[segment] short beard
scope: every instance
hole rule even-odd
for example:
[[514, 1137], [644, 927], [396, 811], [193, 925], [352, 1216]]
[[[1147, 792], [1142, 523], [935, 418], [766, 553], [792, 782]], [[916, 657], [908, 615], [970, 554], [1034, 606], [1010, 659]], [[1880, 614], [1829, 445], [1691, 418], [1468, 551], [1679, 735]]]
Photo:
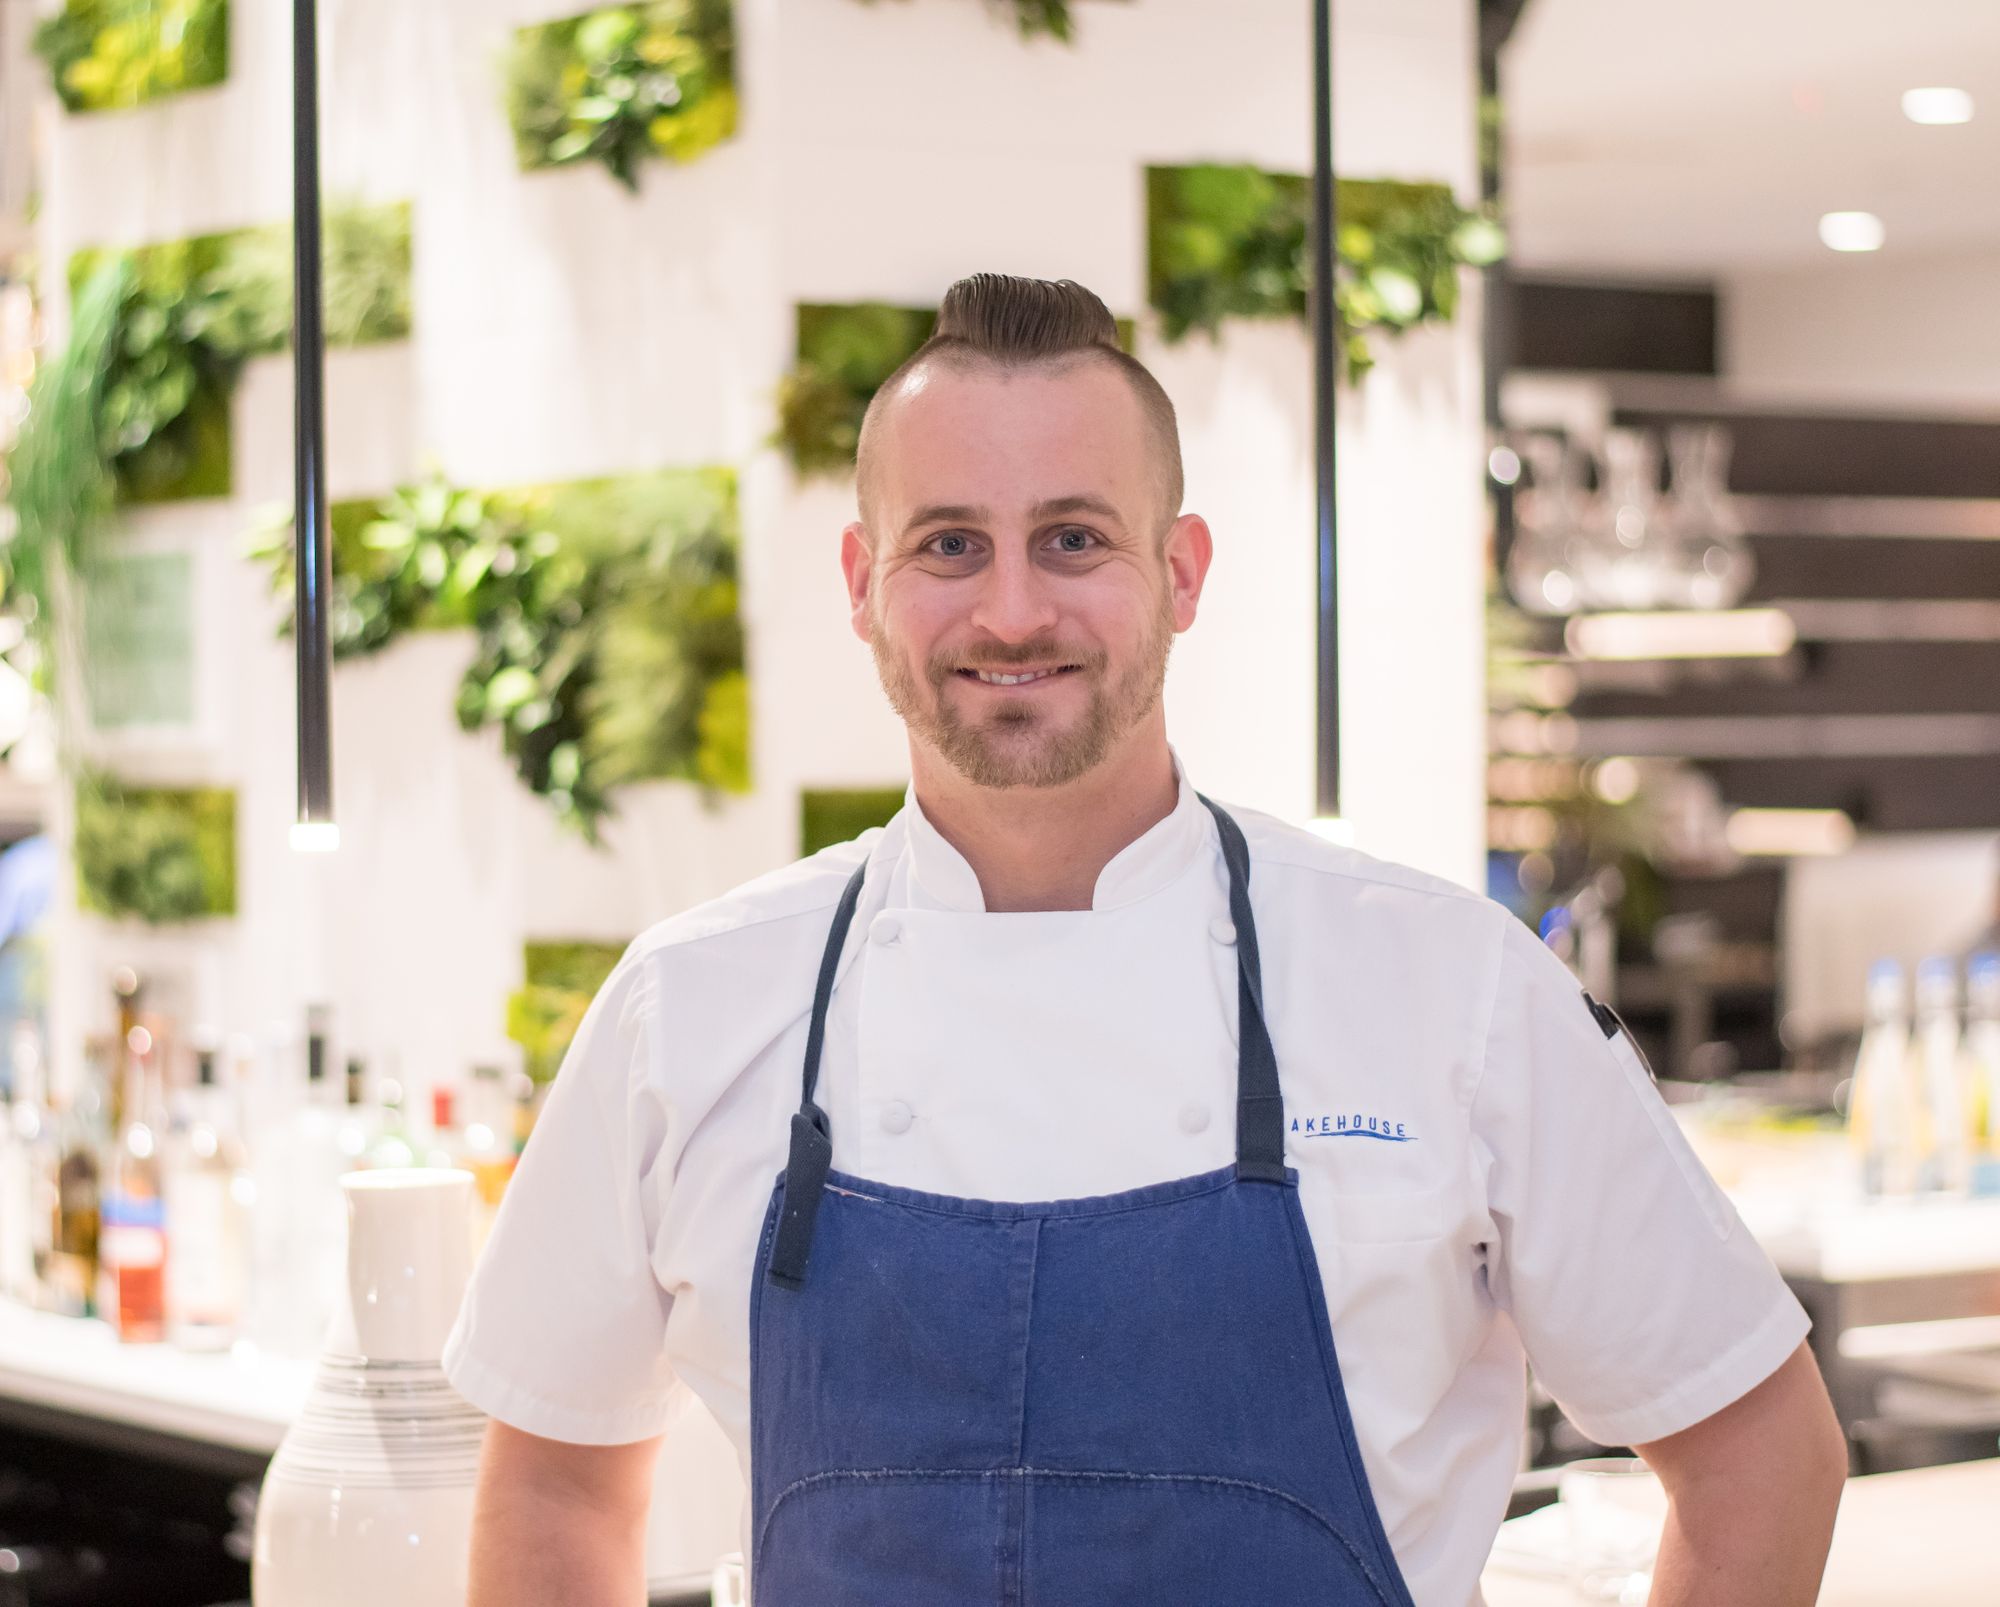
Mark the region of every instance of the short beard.
[[[1132, 664], [1109, 687], [1095, 681], [1084, 714], [1068, 729], [1048, 730], [1049, 717], [1028, 704], [1004, 705], [984, 722], [967, 721], [947, 700], [944, 687], [955, 677], [963, 655], [939, 655], [925, 666], [927, 693], [891, 642], [879, 616], [871, 623], [870, 646], [885, 693], [911, 734], [934, 748], [968, 783], [986, 788], [1055, 788], [1073, 782], [1099, 765], [1158, 706], [1175, 633], [1170, 601], [1163, 591], [1150, 628]], [[976, 654], [983, 668], [1057, 661], [1078, 666], [1075, 672], [1100, 678], [1108, 665], [1105, 653], [1076, 654], [1044, 640], [1008, 647], [992, 644]]]

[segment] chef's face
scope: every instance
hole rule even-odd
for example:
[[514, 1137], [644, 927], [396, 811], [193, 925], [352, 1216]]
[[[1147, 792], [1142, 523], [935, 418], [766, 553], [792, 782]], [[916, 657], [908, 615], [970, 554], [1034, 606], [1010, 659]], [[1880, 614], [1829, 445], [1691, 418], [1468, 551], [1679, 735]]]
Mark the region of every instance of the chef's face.
[[1156, 724], [1164, 740], [1160, 695], [1172, 637], [1192, 624], [1211, 549], [1204, 521], [1163, 510], [1158, 455], [1137, 395], [1112, 363], [1087, 359], [1023, 369], [926, 363], [906, 380], [872, 431], [868, 506], [842, 536], [855, 630], [870, 644], [885, 691], [914, 738], [975, 786], [1051, 788], [1078, 779]]

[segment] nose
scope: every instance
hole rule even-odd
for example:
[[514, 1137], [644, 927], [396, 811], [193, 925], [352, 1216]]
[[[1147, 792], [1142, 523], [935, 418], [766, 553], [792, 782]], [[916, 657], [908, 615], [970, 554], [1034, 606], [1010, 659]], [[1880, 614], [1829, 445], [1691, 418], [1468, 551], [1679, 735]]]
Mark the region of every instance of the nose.
[[970, 623], [998, 640], [1013, 643], [1029, 640], [1053, 629], [1059, 614], [1050, 576], [1043, 573], [1024, 550], [1002, 547], [980, 578], [980, 589]]

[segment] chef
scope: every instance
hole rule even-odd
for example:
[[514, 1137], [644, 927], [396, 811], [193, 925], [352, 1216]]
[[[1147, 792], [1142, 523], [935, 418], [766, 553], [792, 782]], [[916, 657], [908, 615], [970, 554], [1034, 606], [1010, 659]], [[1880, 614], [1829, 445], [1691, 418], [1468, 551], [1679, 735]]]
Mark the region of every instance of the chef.
[[932, 338], [876, 395], [860, 437], [857, 519], [841, 535], [852, 620], [909, 735], [911, 790], [892, 822], [653, 926], [632, 944], [589, 1008], [505, 1201], [445, 1356], [451, 1382], [490, 1416], [473, 1543], [474, 1607], [639, 1603], [650, 1483], [660, 1440], [691, 1395], [727, 1430], [749, 1484], [743, 1535], [756, 1607], [1210, 1606], [1465, 1607], [1521, 1466], [1527, 1367], [1596, 1441], [1638, 1448], [1671, 1498], [1654, 1607], [1786, 1607], [1813, 1601], [1845, 1468], [1844, 1444], [1804, 1341], [1808, 1320], [1675, 1128], [1628, 1036], [1508, 910], [1450, 884], [1203, 795], [1169, 743], [1161, 690], [1171, 642], [1194, 625], [1212, 550], [1205, 521], [1185, 512], [1174, 408], [1082, 286], [980, 273], [951, 287]]

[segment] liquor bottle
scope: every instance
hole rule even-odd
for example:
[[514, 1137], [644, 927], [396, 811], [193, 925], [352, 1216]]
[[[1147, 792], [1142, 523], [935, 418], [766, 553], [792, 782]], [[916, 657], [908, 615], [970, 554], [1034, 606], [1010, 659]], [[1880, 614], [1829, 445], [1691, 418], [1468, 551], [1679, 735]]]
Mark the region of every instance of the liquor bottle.
[[188, 1098], [189, 1122], [168, 1150], [164, 1196], [172, 1249], [165, 1288], [168, 1339], [188, 1350], [226, 1350], [240, 1334], [247, 1303], [250, 1252], [249, 1189], [246, 1159], [229, 1090], [218, 1080], [218, 1050], [209, 1034], [196, 1035], [196, 1077]]
[[60, 1155], [53, 1117], [46, 1104], [40, 1033], [31, 1021], [17, 1022], [12, 1035], [13, 1097], [0, 1138], [0, 1149], [7, 1153], [0, 1166], [7, 1179], [0, 1187], [0, 1230], [9, 1234], [11, 1245], [0, 1259], [7, 1262], [4, 1292], [23, 1304], [41, 1305], [55, 1243]]
[[450, 1084], [439, 1083], [431, 1089], [431, 1129], [420, 1158], [423, 1166], [449, 1168], [462, 1166], [464, 1136], [458, 1122], [456, 1091]]
[[1968, 1122], [1971, 1088], [1962, 1057], [1956, 967], [1948, 956], [1928, 956], [1918, 965], [1912, 1071], [1919, 1112], [1916, 1147], [1917, 1189], [1926, 1192], [1961, 1192], [1966, 1188], [1969, 1165]]
[[97, 1315], [103, 1159], [108, 1147], [108, 1085], [113, 1056], [109, 1040], [95, 1036], [85, 1043], [83, 1073], [79, 1085], [53, 1105], [58, 1155], [56, 1225], [47, 1274], [42, 1281], [43, 1306], [60, 1314], [79, 1317]]
[[1975, 1127], [1979, 1147], [1970, 1178], [1973, 1193], [2000, 1196], [2000, 952], [1979, 949], [1967, 958], [1965, 1051], [1974, 1081], [1974, 1097], [1979, 1119]]
[[22, 1067], [16, 1064], [0, 1110], [0, 1296], [30, 1306], [35, 1298], [33, 1227], [33, 1190], [29, 1154], [32, 1120], [30, 1103], [24, 1096]]
[[360, 1056], [350, 1056], [345, 1062], [344, 1091], [344, 1106], [340, 1129], [340, 1146], [352, 1166], [370, 1165], [368, 1156], [381, 1130], [381, 1111], [367, 1103], [367, 1079], [365, 1062]]
[[517, 1153], [512, 1140], [512, 1125], [502, 1069], [495, 1064], [476, 1064], [472, 1069], [465, 1123], [463, 1128], [465, 1164], [475, 1177], [479, 1205], [490, 1220], [516, 1167]]
[[168, 1250], [164, 1209], [162, 1150], [167, 1118], [159, 1076], [160, 1046], [151, 1029], [141, 1022], [128, 1035], [129, 1060], [123, 1126], [113, 1153], [104, 1201], [99, 1256], [102, 1314], [115, 1325], [121, 1341], [154, 1343], [165, 1337], [164, 1278]]
[[291, 1111], [262, 1131], [251, 1153], [254, 1194], [251, 1333], [260, 1347], [288, 1357], [316, 1354], [334, 1310], [345, 1253], [345, 1221], [339, 1178], [358, 1161], [343, 1143], [344, 1106], [328, 1075], [328, 1016], [324, 1007], [309, 1008], [301, 1074], [299, 1037], [281, 1032], [275, 1043], [274, 1081], [289, 1086]]
[[407, 1168], [417, 1165], [417, 1149], [406, 1124], [404, 1113], [404, 1090], [399, 1080], [386, 1076], [379, 1079], [377, 1094], [377, 1112], [374, 1134], [365, 1154], [363, 1164], [372, 1169]]
[[1860, 1160], [1862, 1193], [1872, 1197], [1908, 1191], [1913, 1181], [1914, 1114], [1908, 1077], [1910, 1043], [1903, 968], [1893, 959], [1879, 959], [1869, 970], [1867, 987], [1866, 1018], [1851, 1085], [1847, 1123], [1850, 1140]]

